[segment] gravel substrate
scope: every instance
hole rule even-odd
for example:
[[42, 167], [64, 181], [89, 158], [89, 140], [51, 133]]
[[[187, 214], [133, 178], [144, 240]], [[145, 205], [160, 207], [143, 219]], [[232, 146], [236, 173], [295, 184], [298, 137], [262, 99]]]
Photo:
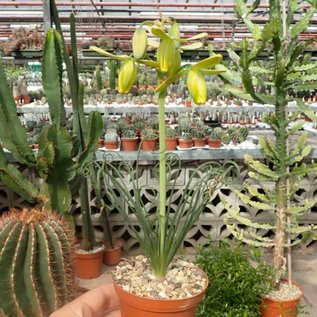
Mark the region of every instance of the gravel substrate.
[[288, 282], [282, 282], [280, 285], [280, 289], [278, 290], [272, 291], [268, 294], [264, 296], [272, 300], [279, 301], [290, 301], [296, 299], [302, 295], [301, 291], [297, 286], [293, 284], [289, 284]]
[[143, 256], [137, 256], [130, 259], [125, 259], [117, 265], [113, 272], [113, 277], [122, 289], [138, 296], [157, 299], [182, 299], [194, 296], [203, 291], [206, 286], [207, 280], [203, 272], [200, 270], [192, 263], [179, 259], [171, 263], [171, 264], [165, 278], [159, 279], [161, 280], [156, 279], [151, 270], [148, 259]]

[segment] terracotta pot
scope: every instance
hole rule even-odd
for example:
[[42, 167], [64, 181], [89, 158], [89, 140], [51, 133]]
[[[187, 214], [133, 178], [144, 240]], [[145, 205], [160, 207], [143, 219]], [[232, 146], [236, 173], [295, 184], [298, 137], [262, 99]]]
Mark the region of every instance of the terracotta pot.
[[[207, 282], [205, 289], [200, 293], [192, 297], [185, 299], [178, 299], [174, 300], [170, 299], [153, 299], [137, 296], [126, 291], [121, 288], [114, 282], [114, 287], [119, 297], [121, 313], [121, 317], [194, 317], [196, 312], [196, 308], [202, 299], [208, 286]], [[206, 277], [208, 282], [207, 275]]]
[[105, 148], [109, 150], [113, 150], [118, 148], [118, 141], [104, 141]]
[[111, 248], [110, 243], [109, 241], [105, 241], [104, 246], [105, 244], [105, 248], [103, 257], [103, 261], [106, 265], [111, 266], [117, 265], [120, 261], [121, 257], [121, 251], [122, 245], [121, 241], [117, 240], [113, 240], [114, 248]]
[[220, 148], [221, 146], [222, 141], [220, 140], [213, 140], [209, 138], [208, 141], [208, 146], [211, 148]]
[[102, 263], [104, 251], [104, 248], [102, 248], [98, 251], [93, 253], [79, 253], [75, 252], [75, 259], [74, 263], [75, 267], [75, 274], [78, 278], [85, 279], [91, 279], [96, 278], [100, 276], [102, 272]]
[[180, 137], [178, 141], [179, 143], [179, 147], [182, 148], [191, 148], [193, 145], [193, 141], [191, 140], [185, 140], [181, 138]]
[[142, 144], [142, 150], [145, 151], [155, 151], [157, 148], [157, 138], [153, 138], [155, 139], [144, 139], [141, 144]]
[[24, 105], [25, 104], [29, 104], [31, 101], [31, 97], [28, 95], [23, 95], [22, 97]]
[[104, 146], [104, 140], [103, 139], [99, 139], [98, 142], [97, 146], [98, 144], [98, 148], [100, 148]]
[[206, 143], [205, 139], [201, 139], [193, 138], [194, 146], [197, 147], [203, 147], [207, 144]]
[[176, 137], [172, 138], [166, 138], [165, 140], [166, 150], [168, 151], [172, 151], [176, 150], [176, 149], [178, 142]]
[[301, 295], [296, 298], [292, 300], [286, 301], [278, 301], [265, 297], [262, 298], [263, 301], [260, 309], [262, 317], [296, 317], [297, 315], [297, 305], [299, 302], [303, 294], [302, 290], [296, 283], [292, 282], [292, 284], [296, 285], [301, 291]]
[[138, 138], [122, 138], [121, 140], [122, 146], [122, 150], [125, 151], [137, 151], [138, 149]]

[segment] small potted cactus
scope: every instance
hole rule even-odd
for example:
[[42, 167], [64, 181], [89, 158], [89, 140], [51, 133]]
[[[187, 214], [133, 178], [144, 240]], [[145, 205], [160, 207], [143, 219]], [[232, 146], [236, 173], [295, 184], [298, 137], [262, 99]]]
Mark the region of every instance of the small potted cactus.
[[157, 131], [159, 128], [159, 120], [157, 115], [151, 115], [147, 120], [147, 125], [148, 125], [153, 128], [153, 129]]
[[175, 129], [169, 126], [167, 126], [166, 129], [166, 136], [165, 140], [166, 150], [168, 151], [172, 151], [176, 150], [178, 142], [178, 134], [177, 129]]
[[219, 127], [217, 127], [211, 130], [210, 131], [208, 140], [208, 144], [210, 148], [220, 148], [222, 143], [222, 139], [224, 135], [224, 131]]
[[157, 143], [158, 137], [157, 133], [151, 128], [147, 127], [142, 131], [141, 139], [142, 138], [141, 146], [143, 151], [155, 151], [157, 148]]
[[179, 144], [179, 148], [183, 149], [187, 149], [192, 148], [193, 144], [192, 135], [190, 130], [182, 130], [178, 140]]
[[121, 140], [122, 148], [123, 151], [137, 151], [138, 149], [138, 139], [136, 135], [135, 131], [128, 127], [129, 128], [123, 129], [122, 134]]
[[206, 143], [205, 136], [205, 131], [202, 129], [193, 129], [193, 138], [194, 146], [197, 147], [205, 147]]
[[235, 145], [239, 144], [245, 141], [248, 135], [249, 129], [245, 127], [241, 127], [243, 128], [237, 129], [232, 128], [228, 130], [228, 134], [230, 137], [230, 141]]
[[118, 139], [118, 134], [116, 130], [114, 129], [108, 129], [105, 134], [104, 137], [104, 145], [107, 150], [113, 150], [117, 149], [119, 144]]

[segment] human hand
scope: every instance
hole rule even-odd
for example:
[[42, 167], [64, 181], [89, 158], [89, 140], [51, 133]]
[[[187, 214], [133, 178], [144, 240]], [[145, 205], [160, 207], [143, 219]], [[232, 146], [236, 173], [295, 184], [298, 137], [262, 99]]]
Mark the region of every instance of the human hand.
[[121, 317], [119, 306], [119, 300], [112, 285], [107, 284], [89, 291], [79, 297], [51, 314], [50, 317]]

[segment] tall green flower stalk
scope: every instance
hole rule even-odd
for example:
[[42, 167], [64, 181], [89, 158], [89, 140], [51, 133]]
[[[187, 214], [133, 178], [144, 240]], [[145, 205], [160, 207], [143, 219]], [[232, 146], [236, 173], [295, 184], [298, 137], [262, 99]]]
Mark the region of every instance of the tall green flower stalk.
[[[97, 170], [103, 172], [105, 181], [104, 185], [111, 200], [112, 207], [116, 206], [121, 212], [130, 226], [151, 264], [153, 271], [157, 278], [165, 276], [169, 264], [172, 260], [192, 226], [196, 221], [210, 199], [210, 195], [224, 180], [228, 174], [238, 169], [235, 164], [222, 165], [212, 162], [208, 162], [197, 169], [186, 185], [183, 196], [177, 207], [175, 213], [171, 213], [171, 202], [167, 200], [166, 194], [167, 190], [167, 183], [172, 181], [171, 173], [177, 159], [172, 155], [167, 156], [165, 144], [165, 100], [168, 86], [187, 75], [187, 86], [195, 104], [204, 104], [207, 99], [207, 90], [204, 76], [207, 74], [216, 75], [224, 71], [213, 69], [222, 59], [222, 55], [215, 55], [202, 60], [194, 64], [181, 65], [181, 54], [183, 50], [201, 48], [204, 44], [199, 40], [206, 37], [207, 33], [202, 33], [186, 39], [180, 39], [180, 29], [177, 22], [168, 19], [160, 21], [146, 21], [135, 31], [132, 41], [133, 52], [131, 56], [124, 55], [116, 56], [97, 47], [89, 48], [100, 54], [121, 61], [121, 66], [118, 76], [118, 92], [123, 93], [128, 93], [136, 81], [138, 64], [142, 64], [155, 69], [157, 73], [158, 83], [157, 91], [159, 107], [159, 189], [157, 205], [157, 212], [154, 217], [147, 215], [148, 212], [142, 202], [138, 180], [132, 177], [138, 174], [128, 162], [122, 163], [118, 168], [106, 157], [104, 161], [90, 164], [97, 165]], [[135, 229], [126, 211], [125, 202], [135, 214], [141, 226], [141, 232]], [[156, 60], [152, 60], [147, 54], [147, 49], [149, 45], [157, 48]], [[127, 187], [125, 177], [131, 176], [133, 192]], [[147, 32], [156, 37], [157, 41], [148, 41]], [[119, 199], [115, 188], [121, 193]], [[175, 188], [175, 179], [172, 188], [172, 192]]]
[[[229, 211], [229, 216], [226, 220], [228, 229], [238, 238], [253, 245], [267, 247], [274, 247], [274, 254], [273, 263], [276, 274], [273, 285], [278, 286], [286, 268], [285, 247], [289, 248], [293, 245], [300, 242], [302, 237], [311, 231], [311, 226], [298, 226], [298, 219], [301, 214], [315, 205], [317, 201], [308, 201], [298, 204], [293, 199], [301, 181], [308, 173], [316, 173], [317, 166], [314, 162], [309, 166], [304, 161], [311, 151], [311, 146], [306, 144], [307, 133], [299, 131], [303, 127], [304, 121], [293, 123], [299, 115], [299, 111], [289, 116], [288, 103], [295, 99], [290, 95], [291, 90], [301, 91], [317, 86], [317, 65], [303, 59], [304, 50], [312, 41], [302, 42], [298, 40], [298, 35], [306, 29], [317, 8], [317, 1], [308, 1], [312, 7], [296, 22], [293, 18], [300, 8], [300, 1], [294, 0], [288, 2], [288, 10], [284, 19], [279, 0], [269, 0], [269, 20], [262, 28], [251, 21], [250, 14], [257, 8], [258, 2], [248, 8], [243, 0], [236, 0], [237, 12], [252, 33], [254, 39], [253, 43], [246, 39], [240, 42], [241, 55], [237, 56], [231, 49], [230, 55], [238, 67], [241, 73], [242, 89], [226, 86], [229, 91], [242, 98], [264, 104], [273, 104], [275, 111], [264, 117], [264, 121], [268, 123], [274, 134], [272, 138], [264, 137], [260, 142], [266, 162], [255, 160], [248, 154], [245, 158], [250, 170], [249, 175], [252, 180], [259, 185], [259, 189], [251, 183], [246, 184], [247, 194], [239, 193], [241, 200], [257, 209], [274, 212], [275, 222], [273, 226], [269, 224], [256, 223], [240, 215], [238, 211], [234, 210], [223, 200]], [[264, 51], [268, 52], [272, 60], [272, 69], [264, 69], [256, 64], [259, 54]], [[264, 74], [266, 78], [265, 84], [271, 88], [271, 96], [261, 93], [260, 85], [264, 83], [256, 78], [260, 74]], [[275, 235], [273, 239], [262, 237], [257, 232], [262, 229], [275, 231]], [[233, 218], [249, 228], [242, 231], [228, 220]], [[300, 135], [295, 145], [290, 142], [290, 137], [296, 133]], [[300, 110], [309, 114], [301, 100], [297, 100]], [[263, 182], [270, 182], [274, 184], [273, 190], [263, 186]], [[300, 59], [305, 60], [302, 64], [297, 61]]]

